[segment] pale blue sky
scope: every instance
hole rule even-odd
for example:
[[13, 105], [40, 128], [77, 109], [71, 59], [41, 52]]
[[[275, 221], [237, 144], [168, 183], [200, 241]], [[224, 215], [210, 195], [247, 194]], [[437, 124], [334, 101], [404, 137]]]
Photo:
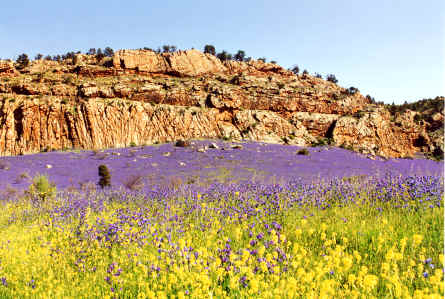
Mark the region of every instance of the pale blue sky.
[[400, 103], [445, 94], [445, 24], [444, 20], [445, 0], [424, 1], [414, 0], [334, 1], [309, 0], [299, 1], [192, 1], [89, 1], [81, 0], [68, 2], [47, 0], [33, 1], [3, 1], [0, 5], [2, 13], [0, 21], [0, 57], [16, 59], [19, 54], [26, 53], [32, 57], [38, 53], [55, 55], [78, 50], [85, 52], [91, 47], [102, 48], [109, 46], [115, 49], [149, 47], [155, 48], [164, 44], [172, 44], [181, 49], [195, 48], [201, 50], [205, 44], [213, 44], [218, 51], [225, 50], [233, 53], [241, 49], [254, 58], [265, 57], [287, 68], [296, 64], [312, 73], [317, 72], [323, 75], [334, 73], [343, 87], [356, 86], [364, 95], [370, 94], [380, 101]]

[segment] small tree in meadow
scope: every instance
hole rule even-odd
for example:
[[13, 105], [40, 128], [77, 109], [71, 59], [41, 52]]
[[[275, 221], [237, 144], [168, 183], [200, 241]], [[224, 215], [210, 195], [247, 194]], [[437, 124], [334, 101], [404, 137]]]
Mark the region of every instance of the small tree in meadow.
[[33, 182], [29, 187], [29, 189], [25, 192], [28, 194], [33, 198], [36, 198], [43, 201], [44, 200], [54, 197], [57, 191], [57, 189], [54, 183], [49, 182], [48, 178], [44, 175], [38, 175], [33, 178]]
[[98, 174], [100, 178], [98, 184], [103, 188], [111, 186], [111, 176], [108, 169], [106, 165], [100, 165], [98, 168]]

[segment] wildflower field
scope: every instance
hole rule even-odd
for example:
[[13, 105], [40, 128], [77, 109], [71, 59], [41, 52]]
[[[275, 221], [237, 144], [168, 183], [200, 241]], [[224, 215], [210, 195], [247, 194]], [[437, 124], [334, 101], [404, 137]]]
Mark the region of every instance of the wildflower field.
[[[10, 166], [0, 172], [7, 190], [2, 194], [0, 220], [0, 298], [373, 298], [444, 298], [444, 237], [443, 164], [434, 161], [401, 159], [374, 161], [345, 150], [311, 148], [307, 156], [295, 154], [297, 148], [289, 146], [264, 146], [252, 143], [242, 149], [201, 153], [170, 147], [167, 156], [163, 147], [141, 149], [127, 157], [128, 150], [121, 150], [121, 154], [97, 158], [100, 153], [78, 153], [78, 160], [60, 159], [58, 155], [70, 156], [76, 153], [47, 153], [48, 161], [33, 156], [13, 157], [21, 160], [1, 159]], [[110, 165], [112, 188], [87, 187], [69, 188], [62, 173], [84, 165], [84, 178], [98, 181], [97, 167], [100, 163]], [[180, 173], [180, 180], [164, 184], [143, 174], [136, 187], [121, 178], [137, 171], [151, 171], [167, 177], [166, 172], [176, 173]], [[43, 178], [14, 180], [27, 166], [31, 178], [42, 170], [32, 163], [52, 164]], [[233, 176], [213, 171], [219, 168], [232, 170]], [[263, 150], [261, 162], [254, 154], [258, 149]], [[129, 159], [141, 168], [127, 166]], [[254, 175], [263, 175], [263, 181], [253, 179]], [[140, 157], [152, 155], [148, 163]], [[157, 151], [160, 157], [143, 151]], [[201, 171], [202, 176], [187, 180]], [[179, 162], [188, 163], [183, 171]], [[46, 177], [55, 184], [47, 184]]]

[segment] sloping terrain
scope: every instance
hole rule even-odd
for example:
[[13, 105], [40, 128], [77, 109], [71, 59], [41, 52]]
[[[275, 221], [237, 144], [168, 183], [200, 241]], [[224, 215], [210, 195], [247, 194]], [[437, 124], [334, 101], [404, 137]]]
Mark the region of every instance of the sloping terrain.
[[98, 181], [98, 166], [104, 164], [109, 168], [111, 175], [111, 184], [115, 189], [123, 188], [148, 192], [155, 186], [167, 186], [192, 185], [207, 186], [216, 182], [226, 184], [245, 182], [253, 182], [261, 184], [284, 184], [297, 178], [306, 183], [328, 182], [337, 178], [364, 179], [373, 177], [383, 178], [389, 174], [395, 176], [424, 176], [429, 175], [440, 176], [443, 172], [443, 163], [422, 159], [367, 159], [365, 155], [343, 149], [326, 146], [310, 148], [304, 151], [301, 147], [257, 142], [238, 143], [215, 141], [192, 141], [189, 147], [178, 147], [171, 143], [154, 146], [136, 147], [95, 151], [75, 151], [40, 153], [26, 156], [4, 157], [0, 160], [0, 190], [5, 190], [6, 194], [27, 189], [32, 181], [38, 174], [45, 174], [51, 182], [55, 183], [58, 189], [79, 189], [95, 186]]

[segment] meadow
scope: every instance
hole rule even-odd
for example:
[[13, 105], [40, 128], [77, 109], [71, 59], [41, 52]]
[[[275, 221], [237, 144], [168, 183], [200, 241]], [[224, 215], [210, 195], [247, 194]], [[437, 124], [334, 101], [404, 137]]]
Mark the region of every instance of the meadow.
[[[298, 147], [257, 143], [237, 144], [218, 142], [216, 148], [203, 148], [209, 142], [197, 141], [193, 147], [179, 148], [171, 144], [100, 151], [56, 152], [25, 156], [0, 158], [0, 176], [2, 185], [0, 223], [0, 298], [444, 298], [444, 240], [443, 163], [420, 159], [372, 159], [343, 149], [324, 147], [309, 148], [306, 156]], [[97, 186], [98, 166], [103, 164], [110, 168], [112, 186], [103, 189]], [[55, 184], [46, 184], [46, 179]]]

